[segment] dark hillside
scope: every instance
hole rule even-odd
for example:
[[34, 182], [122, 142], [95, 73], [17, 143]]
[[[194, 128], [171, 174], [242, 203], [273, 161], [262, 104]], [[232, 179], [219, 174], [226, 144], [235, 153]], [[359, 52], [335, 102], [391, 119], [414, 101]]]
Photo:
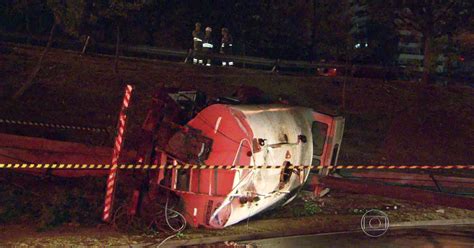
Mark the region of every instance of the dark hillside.
[[[256, 86], [273, 98], [286, 94], [294, 104], [312, 107], [316, 110], [333, 114], [343, 114], [346, 118], [346, 130], [344, 135], [340, 164], [369, 163], [424, 164], [473, 164], [474, 116], [474, 92], [472, 88], [457, 86], [442, 87], [432, 86], [420, 88], [411, 82], [387, 82], [352, 77], [347, 80], [345, 110], [341, 108], [341, 98], [344, 78], [305, 77], [277, 75], [259, 71], [234, 68], [207, 68], [177, 63], [138, 59], [122, 59], [119, 65], [119, 76], [112, 73], [112, 57], [86, 55], [82, 57], [71, 51], [53, 50], [47, 57], [34, 86], [16, 103], [8, 99], [25, 80], [40, 54], [40, 48], [2, 44], [0, 48], [0, 117], [6, 119], [27, 120], [66, 124], [105, 127], [114, 127], [120, 105], [124, 84], [130, 83], [135, 85], [126, 144], [127, 148], [134, 149], [139, 141], [137, 135], [147, 109], [153, 90], [163, 85], [188, 89], [197, 88], [204, 91], [210, 96], [230, 95], [241, 85]], [[93, 144], [111, 144], [111, 138], [92, 133], [79, 133], [75, 131], [53, 131], [45, 129], [26, 129], [22, 127], [0, 124], [0, 132], [4, 132], [74, 141]]]

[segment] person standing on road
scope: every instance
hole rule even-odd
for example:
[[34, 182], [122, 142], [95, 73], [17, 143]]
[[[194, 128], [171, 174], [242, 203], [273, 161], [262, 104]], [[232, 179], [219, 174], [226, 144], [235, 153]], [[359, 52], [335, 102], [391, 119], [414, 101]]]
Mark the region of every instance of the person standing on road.
[[[230, 34], [228, 29], [224, 27], [224, 28], [221, 29], [221, 35], [222, 35], [220, 51], [221, 54], [230, 55], [232, 55], [232, 51], [233, 41], [231, 34]], [[227, 66], [225, 65], [233, 66], [233, 61], [231, 60], [226, 61], [224, 58], [222, 61], [222, 66]]]
[[201, 53], [203, 46], [203, 40], [204, 36], [201, 30], [201, 23], [198, 22], [195, 24], [195, 28], [193, 32], [192, 31], [193, 41], [193, 64], [203, 64], [202, 54], [201, 56], [200, 53]]
[[205, 31], [205, 35], [203, 41], [202, 48], [203, 46], [203, 51], [206, 55], [207, 60], [206, 65], [207, 66], [211, 66], [211, 59], [209, 58], [209, 54], [212, 53], [213, 48], [212, 33], [212, 28], [210, 27], [206, 27]]

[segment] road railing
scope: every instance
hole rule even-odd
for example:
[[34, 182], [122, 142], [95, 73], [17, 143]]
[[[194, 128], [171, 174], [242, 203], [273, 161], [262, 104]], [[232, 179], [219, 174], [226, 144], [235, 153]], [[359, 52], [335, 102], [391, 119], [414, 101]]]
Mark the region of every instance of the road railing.
[[[121, 56], [157, 59], [171, 61], [187, 61], [192, 63], [192, 56], [197, 56], [204, 57], [212, 60], [213, 64], [220, 64], [221, 61], [233, 61], [236, 67], [241, 67], [277, 71], [290, 71], [308, 74], [317, 75], [318, 69], [332, 68], [338, 71], [337, 75], [341, 76], [372, 77], [383, 78], [397, 76], [401, 71], [399, 66], [360, 65], [335, 63], [319, 63], [297, 60], [274, 59], [250, 56], [230, 55], [215, 53], [198, 52], [194, 53], [190, 50], [184, 50], [161, 48], [145, 45], [138, 45], [122, 44], [120, 47]], [[29, 37], [24, 34], [0, 33], [0, 40], [6, 42], [29, 44], [37, 46], [43, 46], [47, 41], [47, 37]], [[74, 41], [58, 38], [54, 40], [52, 47], [57, 48], [75, 50], [79, 52], [83, 50], [84, 44], [79, 41]], [[92, 43], [89, 47], [87, 53], [92, 53], [114, 55], [116, 48], [114, 44], [102, 43]]]

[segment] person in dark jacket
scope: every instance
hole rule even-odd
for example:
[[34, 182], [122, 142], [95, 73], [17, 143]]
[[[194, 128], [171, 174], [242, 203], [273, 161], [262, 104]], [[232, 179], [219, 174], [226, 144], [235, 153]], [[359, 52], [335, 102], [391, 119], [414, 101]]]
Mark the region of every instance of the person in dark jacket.
[[[206, 27], [205, 32], [205, 34], [202, 45], [204, 54], [208, 55], [213, 52], [213, 47], [212, 32], [212, 28], [210, 27]], [[207, 56], [206, 66], [211, 66], [211, 59]]]
[[[222, 37], [221, 42], [220, 53], [223, 54], [228, 55], [232, 55], [233, 41], [231, 34], [230, 34], [228, 29], [224, 27], [224, 28], [221, 29], [221, 33]], [[226, 65], [233, 66], [233, 62], [232, 60], [228, 60], [228, 61], [224, 59], [223, 61], [222, 59], [222, 66], [228, 66]]]
[[201, 30], [201, 23], [198, 22], [195, 24], [195, 28], [193, 32], [192, 31], [193, 41], [193, 64], [203, 64], [203, 59], [201, 55], [198, 53], [201, 53], [203, 46], [202, 47], [203, 43], [204, 35], [202, 31]]

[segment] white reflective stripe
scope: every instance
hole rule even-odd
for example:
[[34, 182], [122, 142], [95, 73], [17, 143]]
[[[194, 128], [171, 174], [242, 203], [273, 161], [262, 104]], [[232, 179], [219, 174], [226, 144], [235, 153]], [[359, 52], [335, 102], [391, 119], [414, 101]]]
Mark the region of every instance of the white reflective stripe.
[[208, 48], [213, 48], [213, 45], [209, 43], [203, 43], [203, 47]]
[[225, 66], [226, 66], [227, 63], [226, 62], [222, 62], [222, 65]]
[[223, 44], [222, 42], [221, 47], [224, 47], [224, 43]]
[[233, 62], [231, 61], [228, 63], [231, 67], [233, 64]]
[[203, 40], [196, 37], [192, 38], [196, 41], [201, 41]]
[[229, 44], [230, 48], [232, 45], [233, 44]]
[[[217, 120], [215, 125], [214, 132], [216, 134], [220, 126], [220, 125], [222, 118], [220, 115]], [[223, 63], [225, 63], [224, 61]]]

